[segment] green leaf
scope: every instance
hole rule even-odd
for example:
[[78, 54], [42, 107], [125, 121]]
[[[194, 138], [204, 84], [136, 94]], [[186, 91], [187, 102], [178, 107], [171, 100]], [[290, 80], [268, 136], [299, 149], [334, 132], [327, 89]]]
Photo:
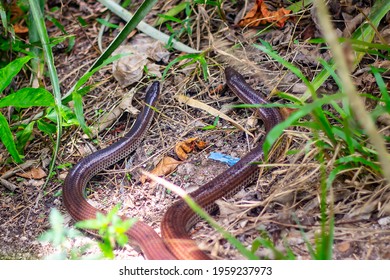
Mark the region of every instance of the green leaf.
[[26, 56], [17, 59], [11, 62], [6, 66], [5, 67], [0, 69], [0, 93], [10, 84], [12, 80], [19, 72], [22, 68], [32, 57], [30, 56]]
[[0, 139], [10, 154], [17, 163], [21, 163], [22, 161], [21, 157], [18, 152], [15, 144], [14, 139], [12, 134], [8, 123], [6, 119], [0, 111]]
[[7, 96], [1, 99], [0, 100], [0, 108], [3, 107], [12, 106], [20, 108], [27, 108], [35, 106], [50, 106], [50, 107], [54, 106], [54, 99], [52, 95], [46, 89], [40, 88], [24, 88]]
[[105, 257], [110, 258], [108, 259], [113, 259], [114, 257], [113, 249], [110, 243], [100, 243], [98, 244]]
[[85, 220], [77, 222], [75, 225], [75, 227], [82, 229], [88, 229], [97, 230], [101, 228], [102, 226], [101, 222], [96, 219], [88, 219], [90, 220]]
[[[130, 219], [124, 220], [120, 219], [118, 225], [116, 225], [116, 232], [120, 234], [124, 234], [129, 229], [137, 222], [137, 219], [135, 218]], [[118, 217], [117, 215], [116, 217]]]
[[2, 23], [4, 30], [5, 33], [8, 32], [8, 20], [6, 12], [3, 6], [3, 1], [1, 1], [0, 4], [0, 19]]
[[78, 16], [77, 18], [79, 22], [82, 27], [86, 27], [88, 24], [82, 17]]
[[22, 131], [18, 131], [16, 135], [17, 139], [17, 149], [19, 153], [23, 155], [24, 153], [24, 148], [28, 141], [32, 139], [31, 138], [35, 121], [32, 121], [26, 126], [25, 127]]
[[55, 133], [56, 131], [56, 126], [54, 124], [50, 123], [49, 123], [41, 119], [40, 118], [37, 122], [37, 128], [41, 131], [48, 135], [51, 135]]
[[[61, 117], [62, 115], [63, 120], [61, 123], [64, 127], [68, 126], [79, 125], [78, 121], [73, 112], [69, 107], [63, 106], [60, 109]], [[49, 108], [47, 113], [45, 117], [50, 120], [54, 123], [57, 123], [57, 113], [53, 108]]]
[[72, 98], [74, 102], [74, 109], [76, 117], [80, 125], [84, 132], [85, 133], [90, 137], [91, 137], [91, 131], [89, 127], [87, 125], [85, 121], [83, 110], [83, 106], [82, 97], [78, 92], [79, 91], [74, 91], [72, 94]]
[[39, 239], [41, 241], [49, 242], [53, 244], [55, 246], [59, 246], [63, 243], [66, 238], [66, 230], [64, 227], [64, 219], [60, 212], [56, 209], [55, 208], [51, 210], [49, 217], [49, 221], [52, 229], [42, 234]]
[[123, 247], [126, 243], [127, 245], [128, 240], [128, 236], [124, 234], [119, 234], [116, 239], [117, 242], [119, 246]]

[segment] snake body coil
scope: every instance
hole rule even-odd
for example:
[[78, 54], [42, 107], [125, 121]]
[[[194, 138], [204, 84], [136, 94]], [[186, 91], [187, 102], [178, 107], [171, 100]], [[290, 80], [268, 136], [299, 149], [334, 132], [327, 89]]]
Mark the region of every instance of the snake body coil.
[[[154, 112], [152, 108], [157, 100], [159, 89], [159, 82], [154, 82], [148, 90], [145, 100], [146, 104], [129, 132], [121, 139], [107, 148], [98, 151], [86, 157], [76, 164], [66, 177], [63, 188], [63, 198], [66, 209], [75, 220], [94, 219], [99, 211], [88, 203], [84, 196], [85, 187], [90, 179], [99, 172], [133, 152], [142, 140], [150, 125]], [[162, 240], [152, 228], [140, 221], [133, 225], [127, 233], [132, 242], [138, 245], [148, 259], [209, 259], [208, 255], [199, 249], [188, 233], [189, 229], [198, 221], [198, 217], [183, 200], [179, 200], [166, 211], [161, 224]], [[216, 200], [225, 197], [230, 197], [255, 180], [258, 175], [258, 167], [252, 163], [260, 160], [263, 154], [261, 141], [257, 146], [234, 165], [189, 195], [203, 208], [210, 213], [217, 209]], [[231, 68], [226, 68], [225, 72], [227, 85], [234, 93], [246, 103], [253, 104], [267, 104], [264, 99], [246, 83], [244, 77]], [[255, 110], [264, 122], [266, 133], [283, 119], [278, 110], [274, 108], [259, 108]]]

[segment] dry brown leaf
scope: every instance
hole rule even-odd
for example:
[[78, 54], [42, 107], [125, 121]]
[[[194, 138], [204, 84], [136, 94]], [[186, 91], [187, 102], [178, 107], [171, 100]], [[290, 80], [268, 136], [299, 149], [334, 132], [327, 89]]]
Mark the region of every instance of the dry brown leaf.
[[[167, 156], [163, 158], [151, 172], [153, 174], [158, 176], [162, 176], [167, 175], [174, 171], [181, 162], [171, 157]], [[144, 183], [149, 179], [144, 175], [142, 175], [140, 179], [141, 182]]]
[[186, 160], [188, 157], [188, 153], [192, 152], [196, 144], [197, 137], [193, 137], [195, 138], [190, 138], [176, 144], [175, 147], [175, 152], [180, 159], [182, 160]]
[[284, 120], [288, 118], [290, 115], [296, 111], [298, 110], [295, 109], [282, 107], [282, 108], [279, 109], [280, 113], [281, 113], [282, 117]]
[[28, 27], [25, 26], [25, 23], [23, 19], [25, 14], [18, 6], [16, 3], [16, 1], [15, 0], [10, 9], [11, 11], [11, 22], [14, 22], [13, 27], [16, 34], [24, 34], [28, 32]]
[[16, 34], [24, 34], [28, 32], [29, 31], [27, 27], [22, 25], [21, 23], [17, 23], [13, 25], [14, 29], [14, 30]]
[[205, 149], [207, 145], [205, 141], [199, 140], [195, 142], [196, 147], [201, 150]]
[[182, 160], [186, 160], [188, 157], [188, 153], [192, 152], [195, 147], [197, 147], [199, 149], [204, 149], [206, 146], [206, 142], [200, 140], [199, 141], [197, 137], [192, 137], [194, 138], [190, 138], [178, 143], [175, 146], [175, 152], [180, 159]]
[[257, 0], [253, 7], [238, 23], [239, 26], [244, 27], [253, 27], [257, 26], [261, 24], [271, 23], [275, 22], [276, 26], [283, 27], [288, 18], [286, 15], [290, 14], [292, 11], [282, 8], [275, 11], [269, 11], [267, 6], [263, 0]]
[[23, 173], [17, 173], [18, 176], [29, 179], [41, 179], [47, 176], [44, 170], [40, 168], [32, 168], [31, 170]]
[[351, 247], [351, 243], [346, 241], [346, 242], [339, 243], [335, 245], [336, 249], [340, 252], [344, 252], [348, 251]]

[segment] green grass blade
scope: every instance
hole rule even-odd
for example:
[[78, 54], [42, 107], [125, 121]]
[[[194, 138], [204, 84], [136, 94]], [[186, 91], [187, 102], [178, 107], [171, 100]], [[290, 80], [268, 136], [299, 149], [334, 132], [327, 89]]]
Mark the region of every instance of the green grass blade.
[[285, 129], [292, 125], [296, 122], [301, 118], [309, 114], [313, 111], [321, 107], [322, 105], [330, 103], [332, 101], [341, 99], [344, 96], [341, 94], [335, 94], [333, 95], [325, 96], [325, 97], [318, 99], [312, 103], [307, 104], [303, 106], [298, 110], [294, 112], [285, 120], [277, 125], [268, 133], [264, 143], [263, 145], [264, 153], [267, 156], [273, 144], [281, 135]]
[[83, 108], [82, 96], [76, 91], [74, 91], [72, 95], [72, 98], [74, 102], [74, 108], [75, 114], [80, 126], [86, 134], [90, 137], [91, 135], [91, 131], [87, 125], [85, 121], [84, 115]]
[[[60, 144], [62, 132], [62, 121], [60, 112], [61, 100], [61, 95], [58, 77], [54, 62], [52, 50], [49, 44], [50, 42], [48, 34], [46, 29], [44, 16], [42, 14], [38, 0], [29, 0], [30, 7], [30, 11], [33, 17], [33, 22], [38, 32], [41, 43], [43, 49], [44, 55], [48, 70], [48, 72], [53, 90], [55, 105], [54, 107], [57, 114], [57, 128], [56, 143], [54, 149], [50, 167], [49, 174], [51, 174], [54, 169], [54, 167]], [[46, 184], [50, 178], [48, 175]]]
[[385, 106], [388, 112], [390, 112], [390, 96], [386, 85], [381, 75], [380, 74], [380, 70], [377, 68], [371, 66], [371, 71], [373, 74], [376, 80], [378, 86], [382, 95], [383, 101], [384, 99]]
[[157, 21], [155, 22], [154, 26], [158, 26], [162, 24], [168, 20], [167, 17], [173, 17], [180, 13], [181, 12], [186, 9], [187, 5], [189, 5], [189, 3], [185, 1], [184, 1], [174, 6], [164, 14], [160, 14], [158, 15], [159, 17]]
[[165, 69], [162, 75], [162, 80], [164, 80], [166, 76], [167, 73], [172, 66], [177, 63], [183, 60], [189, 59], [193, 62], [195, 62], [198, 58], [201, 55], [199, 54], [187, 54], [177, 57], [168, 64]]
[[[372, 25], [371, 25], [365, 21], [353, 34], [351, 39], [354, 40], [368, 42], [368, 43], [372, 41], [375, 35], [375, 31], [373, 27], [377, 28], [381, 20], [390, 10], [390, 1], [386, 0], [377, 0], [372, 7], [370, 12], [368, 16], [368, 19]], [[313, 79], [312, 83], [316, 91], [325, 81], [326, 81], [330, 74], [328, 70], [324, 69]], [[365, 54], [365, 52], [356, 52], [356, 58], [354, 62], [354, 68], [358, 65]], [[311, 96], [310, 88], [302, 96], [302, 100], [305, 101]], [[333, 60], [328, 63], [334, 71], [336, 69], [336, 65]]]
[[[313, 100], [317, 100], [317, 96], [314, 88], [312, 84], [303, 74], [298, 68], [291, 63], [282, 58], [279, 54], [277, 54], [267, 42], [263, 41], [261, 42], [265, 45], [258, 45], [254, 44], [254, 46], [268, 55], [280, 63], [288, 69], [304, 82], [304, 83], [308, 88], [311, 94]], [[314, 108], [313, 113], [314, 118], [319, 122], [322, 127], [323, 132], [325, 133], [332, 142], [332, 143], [336, 143], [336, 140], [334, 136], [330, 125], [324, 113], [320, 107]]]
[[[102, 54], [95, 62], [91, 67], [91, 71], [92, 70], [100, 65], [119, 47], [123, 41], [127, 39], [127, 37], [136, 27], [139, 23], [149, 12], [157, 2], [159, 0], [145, 0], [138, 9], [133, 16], [127, 23], [123, 29], [112, 42], [108, 47]], [[103, 2], [102, 0], [98, 2]]]

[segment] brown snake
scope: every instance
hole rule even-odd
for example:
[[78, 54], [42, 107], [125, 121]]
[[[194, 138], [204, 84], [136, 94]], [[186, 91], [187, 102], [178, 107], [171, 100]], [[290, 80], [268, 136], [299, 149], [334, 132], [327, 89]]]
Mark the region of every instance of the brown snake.
[[[148, 90], [145, 100], [146, 105], [137, 118], [131, 129], [123, 138], [106, 148], [89, 155], [76, 164], [66, 177], [63, 187], [63, 199], [65, 207], [76, 221], [96, 218], [96, 212], [102, 212], [89, 204], [85, 198], [84, 193], [87, 183], [94, 175], [127, 156], [139, 145], [148, 129], [152, 120], [154, 111], [151, 107], [155, 105], [159, 92], [159, 82], [154, 82]], [[132, 242], [140, 248], [148, 259], [210, 259], [208, 255], [199, 249], [188, 233], [189, 229], [198, 221], [198, 217], [182, 199], [170, 206], [163, 217], [161, 225], [162, 238], [149, 226], [139, 221], [128, 230], [127, 234]], [[261, 160], [263, 153], [262, 144], [263, 140], [237, 163], [189, 195], [202, 207], [211, 214], [218, 208], [214, 201], [223, 197], [230, 197], [236, 193], [242, 188], [257, 179], [259, 172], [259, 168], [251, 163]], [[231, 68], [226, 68], [225, 72], [227, 85], [236, 95], [246, 103], [253, 104], [267, 104], [265, 100], [245, 82], [243, 76]], [[263, 121], [267, 133], [277, 124], [283, 120], [277, 108], [257, 108], [256, 112]]]

